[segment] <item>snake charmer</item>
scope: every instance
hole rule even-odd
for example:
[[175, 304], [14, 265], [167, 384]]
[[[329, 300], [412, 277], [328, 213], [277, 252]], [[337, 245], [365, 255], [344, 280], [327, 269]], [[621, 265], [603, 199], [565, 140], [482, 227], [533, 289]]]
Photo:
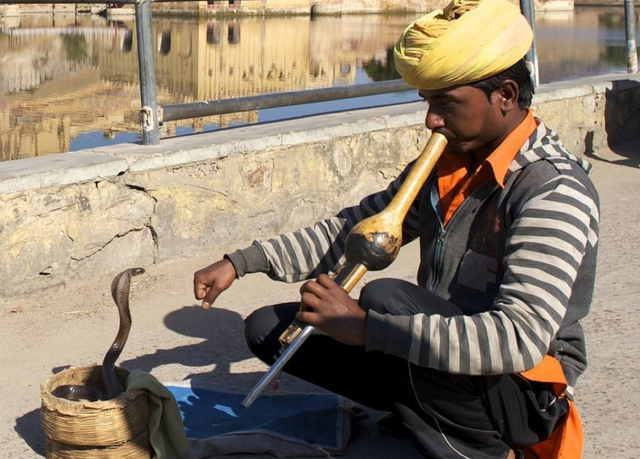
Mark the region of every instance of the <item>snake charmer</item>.
[[195, 273], [194, 294], [206, 309], [240, 276], [261, 272], [283, 282], [303, 282], [300, 301], [263, 307], [246, 318], [246, 338], [251, 351], [271, 365], [281, 353], [278, 337], [295, 318], [324, 332], [310, 337], [283, 370], [371, 408], [390, 412], [377, 423], [382, 432], [412, 435], [418, 450], [427, 458], [505, 459], [510, 457], [579, 459], [582, 452], [582, 429], [574, 400], [577, 380], [587, 366], [585, 339], [580, 322], [588, 313], [594, 285], [599, 229], [599, 198], [589, 176], [592, 166], [567, 151], [556, 133], [530, 110], [534, 90], [525, 56], [532, 42], [532, 30], [516, 6], [505, 0], [455, 0], [444, 9], [434, 11], [409, 25], [394, 48], [395, 65], [400, 74], [428, 103], [425, 127], [446, 137], [447, 146], [418, 193], [402, 225], [404, 245], [414, 240], [421, 253], [416, 283], [386, 277], [368, 283], [355, 300], [328, 275], [343, 263], [345, 237], [356, 223], [383, 210], [397, 192], [412, 164], [386, 189], [364, 198], [361, 202], [307, 228], [254, 243]]

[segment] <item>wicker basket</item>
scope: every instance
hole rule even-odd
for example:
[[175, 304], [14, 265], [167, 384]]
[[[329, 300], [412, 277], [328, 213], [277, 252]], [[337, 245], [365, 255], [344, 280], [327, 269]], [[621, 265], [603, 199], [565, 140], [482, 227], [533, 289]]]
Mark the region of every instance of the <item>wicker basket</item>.
[[[149, 459], [151, 451], [148, 434], [149, 409], [146, 393], [141, 390], [124, 393], [112, 400], [92, 402], [84, 401], [70, 401], [52, 395], [52, 391], [60, 385], [99, 385], [101, 378], [101, 367], [96, 365], [87, 367], [72, 367], [53, 376], [43, 383], [40, 390], [42, 402], [41, 423], [46, 436], [46, 457], [52, 459], [102, 459], [111, 458], [134, 459]], [[128, 375], [127, 370], [116, 368], [117, 377], [123, 385]]]

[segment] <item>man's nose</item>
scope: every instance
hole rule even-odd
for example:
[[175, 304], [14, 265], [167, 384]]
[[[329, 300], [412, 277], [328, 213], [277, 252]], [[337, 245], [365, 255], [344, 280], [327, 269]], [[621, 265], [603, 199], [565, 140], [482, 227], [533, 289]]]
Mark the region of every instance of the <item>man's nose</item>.
[[445, 126], [444, 119], [438, 114], [434, 110], [429, 109], [426, 116], [425, 123], [426, 127], [431, 130], [434, 130]]

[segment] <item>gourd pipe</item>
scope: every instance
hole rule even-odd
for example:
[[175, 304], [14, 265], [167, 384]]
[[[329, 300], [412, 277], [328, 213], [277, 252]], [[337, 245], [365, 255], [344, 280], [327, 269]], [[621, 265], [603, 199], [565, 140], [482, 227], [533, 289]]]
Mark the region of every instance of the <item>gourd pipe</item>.
[[[383, 211], [356, 224], [347, 237], [345, 249], [346, 261], [333, 278], [348, 294], [366, 272], [385, 269], [395, 260], [402, 245], [402, 225], [410, 208], [445, 148], [448, 140], [442, 135], [434, 132], [392, 200]], [[295, 320], [279, 338], [284, 350], [282, 354], [241, 403], [244, 407], [249, 408], [267, 386], [282, 370], [284, 366], [307, 339], [315, 332], [315, 328]]]

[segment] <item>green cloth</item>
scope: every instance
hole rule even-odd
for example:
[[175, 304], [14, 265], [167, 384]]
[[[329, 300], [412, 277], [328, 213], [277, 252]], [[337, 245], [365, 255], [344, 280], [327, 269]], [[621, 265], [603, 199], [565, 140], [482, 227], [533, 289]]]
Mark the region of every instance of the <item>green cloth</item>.
[[127, 391], [141, 389], [147, 392], [149, 403], [149, 433], [151, 445], [155, 453], [156, 459], [182, 459], [186, 457], [187, 451], [187, 440], [180, 412], [174, 397], [170, 391], [152, 375], [141, 370], [132, 370], [127, 379]]

